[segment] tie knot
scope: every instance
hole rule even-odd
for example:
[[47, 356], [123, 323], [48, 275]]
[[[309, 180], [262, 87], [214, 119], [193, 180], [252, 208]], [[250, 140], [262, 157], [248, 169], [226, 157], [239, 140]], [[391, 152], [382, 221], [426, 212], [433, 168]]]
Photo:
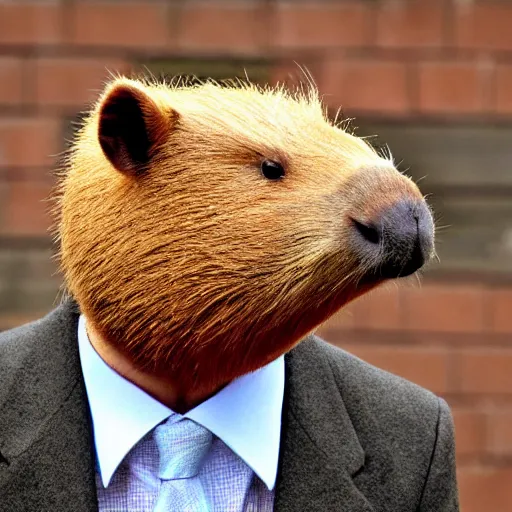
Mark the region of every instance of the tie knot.
[[173, 415], [164, 423], [156, 427], [154, 435], [159, 454], [159, 479], [168, 480], [194, 477], [199, 473], [201, 465], [211, 446], [212, 440], [212, 433], [202, 426], [189, 419]]

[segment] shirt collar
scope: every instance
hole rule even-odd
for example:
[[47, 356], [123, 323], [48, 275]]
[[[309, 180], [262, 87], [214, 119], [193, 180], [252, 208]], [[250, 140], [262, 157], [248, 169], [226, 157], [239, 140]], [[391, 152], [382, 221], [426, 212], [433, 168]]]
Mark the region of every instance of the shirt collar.
[[[281, 416], [284, 391], [284, 357], [282, 356], [259, 370], [236, 379], [212, 397], [184, 415], [202, 425], [218, 437], [254, 471], [271, 491], [274, 487], [277, 473], [281, 427]], [[131, 449], [152, 429], [171, 415], [175, 413], [109, 367], [101, 358], [90, 344], [85, 327], [85, 317], [79, 317], [78, 336], [80, 359], [92, 418], [95, 446], [101, 478], [104, 486], [108, 486], [118, 466]]]

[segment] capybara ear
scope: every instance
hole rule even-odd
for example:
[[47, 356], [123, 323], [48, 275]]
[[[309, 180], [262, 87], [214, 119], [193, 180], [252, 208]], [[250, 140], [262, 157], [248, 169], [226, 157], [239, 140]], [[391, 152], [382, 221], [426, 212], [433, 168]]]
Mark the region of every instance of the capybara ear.
[[134, 176], [142, 174], [147, 168], [150, 161], [167, 138], [173, 125], [177, 119], [177, 113], [162, 110], [155, 102], [142, 88], [128, 82], [120, 82], [113, 85], [104, 97], [99, 110], [98, 137], [102, 150], [108, 159], [117, 170], [127, 175]]

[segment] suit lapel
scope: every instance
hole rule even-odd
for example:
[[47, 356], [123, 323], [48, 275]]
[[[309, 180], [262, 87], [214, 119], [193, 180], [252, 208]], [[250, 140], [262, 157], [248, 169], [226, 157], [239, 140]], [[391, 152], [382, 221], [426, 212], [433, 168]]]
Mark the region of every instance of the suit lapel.
[[79, 359], [77, 340], [77, 325], [78, 315], [73, 304], [67, 303], [49, 315], [23, 337], [15, 340], [20, 348], [13, 352], [14, 356], [10, 368], [7, 386], [9, 393], [0, 403], [0, 449], [5, 462], [0, 462], [0, 495], [2, 499], [2, 510], [29, 511], [36, 510], [58, 512], [63, 511], [88, 512], [97, 511], [97, 505], [94, 475], [94, 460], [91, 424]]
[[280, 512], [303, 510], [310, 512], [320, 511], [369, 512], [375, 510], [354, 483], [353, 476], [363, 468], [365, 455], [344, 404], [325, 355], [320, 350], [314, 339], [310, 338], [300, 344], [286, 356], [286, 380], [279, 468], [275, 499], [275, 511]]

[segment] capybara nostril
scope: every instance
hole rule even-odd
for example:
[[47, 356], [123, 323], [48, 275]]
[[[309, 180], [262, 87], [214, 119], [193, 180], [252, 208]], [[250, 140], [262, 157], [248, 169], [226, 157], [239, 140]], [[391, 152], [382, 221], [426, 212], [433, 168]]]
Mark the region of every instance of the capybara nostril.
[[380, 278], [389, 279], [408, 276], [422, 267], [429, 260], [433, 250], [434, 238], [434, 226], [431, 214], [425, 202], [416, 200], [401, 200], [380, 212], [376, 219], [372, 219], [371, 223], [354, 220], [353, 222], [359, 237], [358, 250], [361, 258], [370, 265], [370, 273]]
[[375, 225], [361, 222], [355, 219], [352, 219], [355, 227], [362, 237], [372, 244], [379, 244], [381, 237], [379, 230]]

